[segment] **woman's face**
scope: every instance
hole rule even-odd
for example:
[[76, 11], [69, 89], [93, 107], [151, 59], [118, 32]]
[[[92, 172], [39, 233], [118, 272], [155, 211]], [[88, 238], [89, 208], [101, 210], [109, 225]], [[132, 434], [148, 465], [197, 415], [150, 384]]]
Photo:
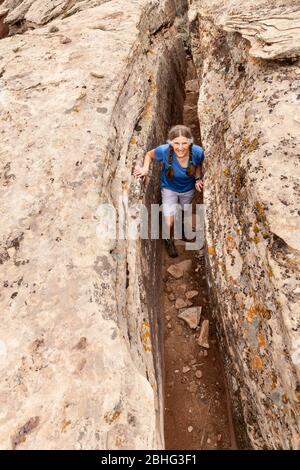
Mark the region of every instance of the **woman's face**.
[[186, 138], [187, 137], [179, 136], [181, 137], [176, 137], [176, 138], [172, 140], [172, 144], [175, 153], [178, 158], [182, 159], [188, 156], [189, 150], [189, 146], [191, 142], [190, 139]]

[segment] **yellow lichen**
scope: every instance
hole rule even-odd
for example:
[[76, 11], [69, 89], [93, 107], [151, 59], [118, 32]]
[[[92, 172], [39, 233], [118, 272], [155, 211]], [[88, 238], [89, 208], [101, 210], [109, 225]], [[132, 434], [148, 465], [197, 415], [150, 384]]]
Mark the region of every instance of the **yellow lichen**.
[[265, 306], [262, 306], [260, 309], [260, 313], [261, 317], [266, 319], [269, 320], [271, 319], [271, 315], [269, 311], [270, 310], [267, 310]]
[[257, 214], [257, 218], [258, 222], [265, 222], [266, 220], [265, 210], [262, 204], [257, 200], [255, 203], [255, 207]]
[[243, 138], [242, 141], [242, 145], [243, 145], [248, 148], [247, 149], [249, 153], [257, 149], [259, 143], [257, 138], [255, 138], [251, 141], [247, 138]]
[[137, 144], [137, 138], [134, 136], [132, 136], [130, 140], [130, 144], [135, 145]]
[[223, 170], [224, 176], [228, 177], [230, 174], [230, 172], [228, 168], [226, 168]]
[[259, 347], [261, 348], [265, 348], [266, 345], [264, 336], [261, 334], [258, 335], [258, 339]]
[[110, 413], [105, 414], [104, 418], [107, 423], [110, 424], [117, 420], [121, 413], [121, 411], [117, 410]]

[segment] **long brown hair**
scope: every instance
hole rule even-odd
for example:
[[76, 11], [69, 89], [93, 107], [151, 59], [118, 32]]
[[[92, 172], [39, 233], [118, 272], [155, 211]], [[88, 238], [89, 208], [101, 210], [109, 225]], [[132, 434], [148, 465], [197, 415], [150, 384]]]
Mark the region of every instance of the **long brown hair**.
[[197, 168], [193, 164], [192, 159], [192, 155], [193, 137], [190, 128], [186, 126], [182, 125], [177, 125], [172, 127], [169, 131], [168, 136], [169, 150], [167, 162], [168, 162], [167, 167], [166, 174], [169, 179], [173, 179], [174, 175], [174, 171], [172, 166], [173, 156], [173, 147], [170, 142], [176, 138], [182, 136], [192, 141], [189, 147], [189, 160], [187, 170], [187, 176], [194, 176]]

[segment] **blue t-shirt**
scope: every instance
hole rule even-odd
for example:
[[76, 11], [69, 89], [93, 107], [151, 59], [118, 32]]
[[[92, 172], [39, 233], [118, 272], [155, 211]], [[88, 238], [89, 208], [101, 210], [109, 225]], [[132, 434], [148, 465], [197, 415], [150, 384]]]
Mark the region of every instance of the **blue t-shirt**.
[[[166, 171], [168, 167], [168, 160], [169, 144], [164, 144], [159, 146], [154, 149], [155, 153], [155, 159], [158, 161], [163, 163], [162, 168], [160, 182], [161, 188], [166, 188], [172, 190], [176, 192], [185, 192], [189, 191], [194, 188], [195, 184], [195, 176], [187, 176], [187, 168], [183, 168], [179, 163], [176, 156], [175, 152], [173, 150], [172, 167], [174, 171], [174, 175], [173, 179], [167, 178]], [[204, 152], [203, 148], [197, 145], [193, 144], [192, 149], [192, 160], [194, 165], [197, 166], [203, 161], [204, 157]]]

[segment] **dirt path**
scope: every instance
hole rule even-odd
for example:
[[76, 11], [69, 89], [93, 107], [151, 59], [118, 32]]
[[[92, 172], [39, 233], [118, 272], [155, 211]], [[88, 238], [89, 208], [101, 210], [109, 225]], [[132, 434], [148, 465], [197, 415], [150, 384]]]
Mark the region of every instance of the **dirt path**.
[[[221, 360], [214, 325], [208, 303], [208, 294], [205, 274], [204, 255], [198, 251], [186, 251], [184, 242], [176, 241], [177, 250], [179, 255], [176, 259], [169, 258], [164, 250], [163, 268], [164, 290], [163, 302], [165, 315], [165, 349], [164, 353], [165, 371], [165, 433], [166, 449], [235, 449], [236, 447]], [[198, 86], [192, 62], [190, 62], [186, 86], [187, 93], [184, 112], [184, 123], [192, 128], [196, 143], [200, 142], [200, 133], [197, 115], [197, 94]], [[197, 295], [190, 300], [191, 306], [203, 306], [199, 325], [196, 330], [191, 329], [185, 322], [177, 317], [179, 310], [174, 306], [177, 299], [187, 300], [185, 293], [190, 291], [197, 291]], [[193, 266], [178, 280], [166, 271], [170, 265], [178, 263], [185, 260], [191, 260]], [[203, 348], [197, 344], [201, 326], [204, 319], [209, 319], [209, 349]], [[196, 200], [201, 203], [201, 194]]]

